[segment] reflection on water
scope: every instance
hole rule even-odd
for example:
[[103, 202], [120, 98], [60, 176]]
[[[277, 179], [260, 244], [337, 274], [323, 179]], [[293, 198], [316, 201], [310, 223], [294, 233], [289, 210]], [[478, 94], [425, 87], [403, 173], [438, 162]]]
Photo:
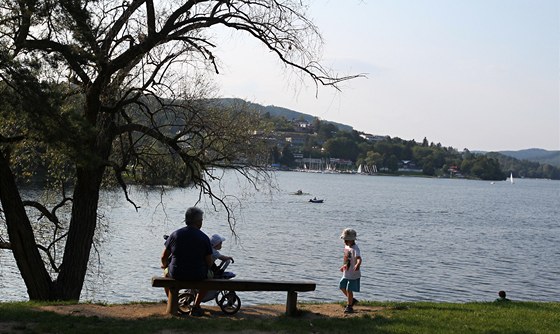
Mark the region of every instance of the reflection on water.
[[[312, 280], [317, 282], [317, 291], [300, 294], [300, 300], [323, 301], [342, 301], [343, 297], [338, 287], [343, 244], [339, 238], [342, 228], [349, 227], [356, 228], [364, 262], [362, 268], [362, 290], [357, 297], [366, 300], [426, 300], [456, 302], [494, 300], [498, 290], [506, 290], [510, 298], [519, 300], [560, 301], [559, 283], [560, 271], [560, 228], [559, 223], [560, 183], [556, 181], [520, 180], [514, 184], [459, 180], [279, 172], [276, 177], [281, 191], [271, 194], [267, 192], [254, 194], [234, 178], [227, 179], [226, 190], [237, 195], [236, 206], [238, 240], [230, 236], [224, 210], [214, 212], [210, 202], [201, 204], [206, 212], [203, 230], [210, 235], [216, 232], [227, 237], [221, 253], [235, 257], [235, 263], [229, 267], [242, 279]], [[104, 192], [102, 212], [105, 230], [100, 233], [105, 241], [98, 250], [103, 265], [89, 272], [82, 299], [112, 302], [126, 302], [139, 300], [156, 301], [164, 298], [163, 290], [150, 287], [150, 277], [160, 274], [159, 259], [163, 246], [163, 236], [182, 226], [185, 209], [196, 202], [198, 194], [195, 190], [168, 189], [163, 196], [157, 191], [132, 193], [141, 208], [137, 213], [117, 192]], [[0, 250], [0, 284], [1, 300], [21, 300], [27, 298], [24, 287], [12, 262], [11, 254]], [[242, 304], [283, 303], [286, 297], [283, 292], [240, 292]], [[324, 204], [308, 203], [310, 197], [325, 198]], [[299, 188], [310, 195], [291, 195]], [[98, 263], [95, 254], [91, 262]]]

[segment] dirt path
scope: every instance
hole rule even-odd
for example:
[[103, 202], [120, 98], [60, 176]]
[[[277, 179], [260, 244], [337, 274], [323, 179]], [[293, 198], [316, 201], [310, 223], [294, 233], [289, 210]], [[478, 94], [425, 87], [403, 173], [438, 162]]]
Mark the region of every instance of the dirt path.
[[[165, 313], [166, 306], [163, 302], [157, 304], [136, 304], [110, 305], [82, 304], [38, 307], [40, 310], [53, 312], [66, 315], [108, 317], [122, 319], [136, 319], [150, 317], [171, 317]], [[378, 307], [362, 306], [358, 305], [354, 307], [355, 312], [352, 314], [343, 314], [343, 307], [339, 304], [298, 304], [299, 309], [306, 311], [303, 315], [304, 318], [311, 318], [331, 317], [335, 318], [354, 317], [360, 317], [368, 314], [372, 316], [384, 308]], [[242, 306], [238, 313], [230, 317], [236, 319], [252, 319], [277, 317], [283, 315], [285, 311], [285, 305], [259, 305], [255, 306]], [[225, 316], [217, 306], [203, 305], [205, 312], [204, 317], [211, 318]]]
[[[63, 315], [93, 317], [121, 319], [164, 318], [172, 317], [165, 313], [167, 304], [163, 303], [145, 303], [110, 305], [84, 304], [41, 306], [36, 308], [41, 311], [54, 312]], [[330, 318], [347, 318], [369, 316], [373, 317], [378, 313], [387, 308], [356, 305], [353, 314], [344, 314], [342, 304], [298, 304], [299, 309], [305, 311], [298, 319], [307, 320]], [[270, 305], [242, 306], [237, 314], [230, 316], [225, 315], [217, 306], [203, 304], [204, 314], [203, 318], [210, 319], [227, 317], [240, 320], [247, 319], [269, 319], [282, 316], [285, 312], [285, 305]], [[0, 322], [0, 333], [24, 334], [27, 329], [26, 325], [18, 322]], [[241, 334], [267, 334], [269, 333], [256, 330], [242, 330], [237, 332]], [[177, 334], [181, 331], [168, 331], [164, 330], [157, 333], [162, 334]], [[219, 331], [213, 334], [228, 334]], [[187, 315], [183, 317], [191, 317]]]

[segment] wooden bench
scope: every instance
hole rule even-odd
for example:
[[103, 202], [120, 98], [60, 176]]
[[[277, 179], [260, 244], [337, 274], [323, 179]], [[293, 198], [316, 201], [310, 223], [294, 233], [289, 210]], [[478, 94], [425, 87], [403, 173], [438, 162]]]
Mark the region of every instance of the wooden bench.
[[252, 280], [224, 279], [210, 279], [199, 281], [180, 281], [166, 277], [152, 277], [152, 287], [158, 287], [169, 288], [170, 294], [168, 300], [166, 313], [176, 315], [178, 311], [178, 291], [181, 289], [196, 289], [209, 290], [246, 291], [287, 291], [286, 314], [291, 317], [297, 313], [297, 292], [314, 291], [317, 285], [313, 282], [274, 281]]

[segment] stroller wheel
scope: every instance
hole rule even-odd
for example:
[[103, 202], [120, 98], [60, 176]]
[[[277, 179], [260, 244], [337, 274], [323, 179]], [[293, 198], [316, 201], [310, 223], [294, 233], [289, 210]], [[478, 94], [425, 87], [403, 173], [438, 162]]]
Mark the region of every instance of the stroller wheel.
[[184, 314], [189, 314], [191, 310], [193, 302], [194, 302], [195, 298], [195, 293], [191, 290], [184, 290], [179, 292], [178, 299], [178, 306], [179, 313]]
[[239, 298], [234, 291], [220, 291], [216, 298], [217, 303], [220, 307], [223, 312], [228, 315], [232, 315], [238, 312], [241, 306], [241, 302]]

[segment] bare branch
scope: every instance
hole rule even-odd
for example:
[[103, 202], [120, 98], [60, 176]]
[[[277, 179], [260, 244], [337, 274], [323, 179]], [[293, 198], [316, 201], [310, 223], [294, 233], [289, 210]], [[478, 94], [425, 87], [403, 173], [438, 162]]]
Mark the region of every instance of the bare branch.
[[[64, 198], [59, 205], [54, 208], [53, 212], [49, 211], [46, 207], [39, 203], [35, 201], [23, 201], [23, 205], [26, 206], [33, 207], [38, 210], [41, 214], [41, 215], [45, 217], [50, 221], [58, 228], [62, 228], [60, 222], [55, 213], [58, 208], [62, 206], [66, 202], [72, 200], [68, 198]], [[41, 217], [37, 218], [41, 220]]]
[[23, 48], [43, 51], [47, 53], [52, 52], [57, 52], [64, 56], [70, 68], [76, 73], [83, 83], [87, 85], [91, 84], [91, 80], [88, 75], [81, 66], [85, 60], [93, 60], [90, 55], [80, 51], [76, 51], [76, 48], [68, 45], [64, 45], [51, 40], [27, 40], [22, 43]]
[[113, 24], [106, 35], [102, 43], [100, 48], [103, 52], [107, 53], [109, 50], [111, 45], [114, 41], [116, 37], [119, 32], [127, 22], [131, 16], [146, 0], [133, 0], [128, 5], [119, 18], [115, 20]]
[[114, 163], [111, 164], [111, 165], [115, 174], [116, 180], [117, 178], [118, 183], [123, 191], [124, 194], [127, 201], [133, 205], [136, 211], [140, 208], [129, 196], [126, 183], [122, 177], [122, 174], [126, 169]]
[[8, 242], [6, 242], [0, 235], [0, 249], [12, 249], [12, 245]]
[[58, 273], [60, 268], [59, 267], [56, 263], [56, 262], [49, 249], [43, 246], [38, 244], [37, 247], [39, 249], [45, 253], [48, 259], [50, 265], [53, 270]]

